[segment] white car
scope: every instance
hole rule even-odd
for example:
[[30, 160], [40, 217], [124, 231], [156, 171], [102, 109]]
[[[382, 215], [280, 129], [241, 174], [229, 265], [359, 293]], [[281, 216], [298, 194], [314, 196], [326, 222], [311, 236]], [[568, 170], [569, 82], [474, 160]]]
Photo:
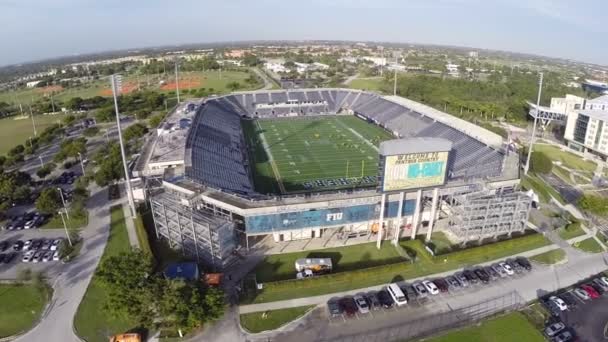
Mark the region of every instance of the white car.
[[551, 301], [556, 304], [558, 308], [562, 311], [564, 311], [568, 309], [568, 307], [566, 303], [560, 298], [555, 296], [552, 296], [548, 299]]
[[41, 259], [42, 262], [48, 262], [52, 260], [53, 256], [53, 252], [49, 251], [49, 252], [44, 253]]
[[50, 247], [51, 252], [52, 251], [55, 251], [59, 249], [59, 247], [61, 244], [63, 240], [61, 239], [55, 239], [52, 243]]
[[36, 224], [36, 221], [32, 219], [32, 220], [27, 221], [24, 226], [24, 229], [30, 229], [35, 228]]
[[55, 251], [53, 254], [52, 259], [54, 261], [59, 261], [60, 259], [60, 255], [59, 251]]
[[31, 244], [32, 246], [33, 240], [31, 239], [27, 240], [26, 240], [23, 246], [23, 249], [21, 250], [28, 251], [31, 249]]
[[31, 262], [34, 254], [34, 251], [28, 251], [23, 255], [22, 260], [22, 262], [27, 263]]
[[439, 294], [440, 291], [434, 283], [428, 280], [423, 280], [422, 283], [428, 291], [430, 294], [435, 295]]
[[511, 276], [515, 274], [515, 273], [511, 266], [504, 262], [500, 262], [502, 263], [499, 263], [499, 266], [503, 268], [507, 275]]
[[606, 285], [608, 286], [608, 277], [603, 276], [599, 278], [598, 279]]
[[580, 288], [575, 288], [573, 291], [573, 292], [579, 299], [584, 300], [589, 300], [591, 299], [588, 293], [584, 290]]
[[353, 297], [353, 298], [358, 309], [360, 313], [365, 314], [369, 313], [370, 312], [368, 303], [362, 295], [357, 295]]
[[502, 278], [507, 276], [507, 274], [504, 268], [497, 264], [493, 265], [492, 264], [492, 269]]
[[601, 279], [602, 278], [595, 278], [594, 280], [593, 278], [593, 283], [594, 283], [601, 288], [604, 292], [608, 291], [608, 285], [605, 284]]

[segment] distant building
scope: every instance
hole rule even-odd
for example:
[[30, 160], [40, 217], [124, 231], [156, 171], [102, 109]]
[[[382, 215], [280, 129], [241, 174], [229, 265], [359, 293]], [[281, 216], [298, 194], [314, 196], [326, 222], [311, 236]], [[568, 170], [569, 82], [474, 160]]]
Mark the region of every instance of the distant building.
[[247, 51], [242, 49], [237, 49], [239, 50], [232, 50], [224, 53], [225, 56], [229, 58], [240, 58], [244, 57], [244, 56]]
[[33, 88], [37, 86], [41, 81], [42, 80], [38, 80], [36, 81], [31, 81], [26, 83], [26, 87], [29, 88]]
[[445, 66], [449, 75], [454, 76], [458, 76], [459, 74], [459, 65], [450, 63], [449, 63]]
[[583, 89], [583, 90], [588, 91], [594, 92], [602, 94], [608, 94], [608, 83], [592, 80], [586, 80], [581, 84]]
[[468, 57], [476, 59], [478, 58], [478, 52], [476, 51], [471, 51], [469, 52], [468, 53]]
[[284, 72], [288, 72], [290, 70], [284, 66], [283, 63], [271, 62], [266, 62], [264, 65], [265, 69], [269, 70], [276, 73]]
[[388, 71], [389, 70], [394, 71], [406, 71], [406, 66], [402, 64], [396, 63], [392, 63], [387, 66]]
[[387, 59], [384, 57], [377, 57], [365, 56], [361, 59], [372, 62], [374, 65], [379, 66], [385, 66], [387, 63]]

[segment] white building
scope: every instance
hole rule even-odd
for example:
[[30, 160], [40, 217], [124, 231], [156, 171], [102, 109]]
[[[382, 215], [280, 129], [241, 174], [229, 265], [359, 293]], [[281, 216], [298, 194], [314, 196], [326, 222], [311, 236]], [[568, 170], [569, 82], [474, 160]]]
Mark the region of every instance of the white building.
[[29, 88], [33, 88], [37, 86], [41, 81], [42, 80], [37, 80], [39, 81], [31, 81], [26, 83], [26, 87]]
[[478, 57], [478, 52], [476, 51], [472, 51], [468, 52], [468, 57], [475, 59], [479, 58]]
[[458, 76], [459, 74], [459, 65], [450, 63], [449, 63], [445, 66], [449, 75], [454, 76]]
[[372, 62], [374, 65], [379, 66], [385, 66], [387, 63], [387, 59], [384, 57], [377, 57], [365, 56], [361, 59]]
[[[597, 155], [606, 160], [608, 156], [608, 129], [607, 125], [608, 117], [608, 95], [589, 100], [583, 99], [577, 103], [581, 98], [570, 95], [570, 101], [557, 101], [556, 108], [563, 108], [563, 112], [567, 114], [566, 127], [564, 137], [569, 147], [582, 152], [587, 152]], [[552, 98], [552, 107], [554, 102]]]
[[286, 72], [290, 71], [282, 64], [284, 63], [272, 62], [266, 62], [264, 65], [265, 68], [275, 73]]

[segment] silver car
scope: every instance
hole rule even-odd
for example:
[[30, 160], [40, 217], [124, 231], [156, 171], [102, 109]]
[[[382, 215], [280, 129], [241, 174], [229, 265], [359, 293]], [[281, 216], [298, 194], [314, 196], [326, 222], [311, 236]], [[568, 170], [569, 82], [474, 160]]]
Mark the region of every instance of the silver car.
[[552, 337], [556, 335], [565, 329], [565, 324], [561, 322], [556, 322], [558, 323], [554, 323], [546, 327], [544, 331], [545, 333], [548, 337]]
[[366, 299], [361, 295], [355, 295], [353, 298], [357, 307], [359, 312], [362, 314], [366, 314], [370, 312], [370, 309]]

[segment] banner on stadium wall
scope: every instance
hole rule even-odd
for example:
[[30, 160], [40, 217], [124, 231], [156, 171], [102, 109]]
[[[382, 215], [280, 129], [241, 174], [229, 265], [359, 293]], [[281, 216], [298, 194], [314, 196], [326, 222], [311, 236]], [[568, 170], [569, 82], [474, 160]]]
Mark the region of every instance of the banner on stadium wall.
[[446, 174], [449, 152], [428, 152], [385, 156], [382, 185], [382, 190], [386, 192], [395, 191], [399, 191], [444, 185], [446, 178]]
[[[246, 233], [269, 233], [276, 231], [308, 228], [349, 224], [368, 221], [378, 219], [379, 215], [379, 205], [371, 204], [340, 208], [324, 209], [263, 215], [251, 216], [245, 217]], [[387, 202], [385, 209], [385, 218], [397, 217], [398, 212], [398, 202]], [[415, 200], [405, 200], [402, 212], [402, 216], [413, 215], [415, 204]]]

